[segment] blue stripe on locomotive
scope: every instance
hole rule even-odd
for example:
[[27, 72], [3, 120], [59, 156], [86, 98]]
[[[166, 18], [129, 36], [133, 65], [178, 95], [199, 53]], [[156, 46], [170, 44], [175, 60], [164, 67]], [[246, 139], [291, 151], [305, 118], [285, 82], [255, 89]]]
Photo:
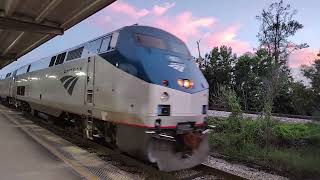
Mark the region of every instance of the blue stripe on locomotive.
[[[169, 33], [159, 29], [143, 26], [129, 26], [120, 30], [119, 37], [115, 51], [114, 51], [101, 54], [99, 55], [115, 66], [147, 82], [155, 84], [161, 85], [162, 80], [167, 80], [169, 83], [169, 88], [190, 93], [196, 93], [208, 89], [208, 84], [200, 70], [192, 60], [192, 57], [167, 50], [144, 47], [138, 44], [134, 37], [136, 33], [160, 38], [166, 41], [171, 41], [183, 43], [181, 40]], [[191, 79], [194, 83], [194, 87], [190, 89], [186, 89], [177, 85], [177, 79]], [[186, 67], [183, 72], [178, 71], [168, 66], [171, 62], [182, 64]]]

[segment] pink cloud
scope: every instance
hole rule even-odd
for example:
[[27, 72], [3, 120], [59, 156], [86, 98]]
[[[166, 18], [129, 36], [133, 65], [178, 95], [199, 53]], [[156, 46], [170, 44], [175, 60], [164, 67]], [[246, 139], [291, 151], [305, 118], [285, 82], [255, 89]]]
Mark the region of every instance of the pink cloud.
[[289, 60], [289, 66], [293, 68], [296, 68], [301, 66], [302, 65], [309, 65], [313, 63], [313, 62], [317, 57], [318, 51], [315, 50], [310, 48], [305, 48], [307, 49], [302, 49], [294, 52], [290, 55]]
[[[248, 42], [237, 39], [237, 34], [240, 27], [239, 25], [232, 25], [222, 30], [217, 30], [218, 26], [216, 18], [210, 16], [208, 17], [196, 17], [192, 12], [188, 11], [181, 12], [174, 15], [164, 15], [176, 4], [172, 3], [166, 3], [162, 5], [155, 5], [149, 9], [140, 9], [123, 1], [117, 1], [109, 7], [105, 9], [93, 18], [91, 22], [107, 31], [110, 31], [127, 25], [136, 24], [153, 26], [167, 31], [175, 35], [186, 42], [192, 53], [193, 54], [197, 54], [196, 41], [202, 39], [201, 48], [202, 52], [205, 53], [210, 51], [212, 47], [224, 45], [231, 46], [236, 53], [243, 53], [250, 50], [250, 46]], [[127, 15], [125, 19], [123, 15]]]
[[154, 25], [165, 30], [170, 32], [185, 41], [186, 41], [192, 37], [200, 36], [200, 29], [203, 28], [208, 28], [212, 26], [216, 21], [213, 17], [197, 18], [193, 16], [191, 12], [186, 11], [179, 14], [175, 17], [169, 17], [158, 19], [155, 20], [153, 24]]
[[106, 16], [100, 16], [96, 22], [95, 20], [95, 24], [100, 26], [104, 26], [105, 24], [112, 23], [112, 18], [110, 16], [104, 15]]
[[213, 32], [207, 33], [204, 37], [204, 43], [206, 47], [210, 49], [211, 48], [217, 46], [225, 45], [227, 46], [231, 46], [236, 53], [242, 53], [240, 54], [247, 52], [251, 50], [250, 45], [248, 42], [239, 40], [240, 39], [236, 39], [238, 31], [240, 27], [239, 25], [232, 25], [223, 30], [218, 32]]
[[122, 1], [118, 1], [110, 5], [110, 10], [114, 12], [126, 14], [133, 18], [134, 18], [138, 19], [147, 15], [151, 12], [150, 11], [146, 9], [140, 9], [140, 10], [129, 4]]
[[160, 16], [167, 12], [169, 9], [175, 6], [175, 3], [165, 3], [165, 4], [161, 6], [162, 5], [156, 5], [152, 8], [154, 9], [152, 10], [155, 15]]

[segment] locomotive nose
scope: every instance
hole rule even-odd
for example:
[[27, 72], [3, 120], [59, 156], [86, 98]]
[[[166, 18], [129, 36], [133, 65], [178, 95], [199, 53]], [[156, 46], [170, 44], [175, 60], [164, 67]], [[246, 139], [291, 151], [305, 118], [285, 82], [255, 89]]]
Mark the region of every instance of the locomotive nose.
[[149, 144], [148, 151], [148, 157], [151, 162], [157, 163], [158, 168], [162, 171], [175, 171], [187, 168], [190, 168], [200, 164], [206, 160], [209, 154], [209, 146], [207, 142], [208, 140], [208, 135], [204, 134], [201, 141], [193, 151], [193, 153], [186, 156], [185, 152], [178, 152], [176, 151], [176, 147], [174, 143], [169, 143], [166, 141], [155, 139]]

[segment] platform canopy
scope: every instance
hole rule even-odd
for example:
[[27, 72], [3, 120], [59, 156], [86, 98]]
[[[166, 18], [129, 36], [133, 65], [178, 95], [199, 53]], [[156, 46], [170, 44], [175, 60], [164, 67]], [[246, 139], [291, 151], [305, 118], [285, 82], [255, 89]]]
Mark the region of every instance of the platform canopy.
[[98, 11], [117, 0], [0, 0], [0, 69], [14, 61], [57, 35], [62, 35], [65, 31]]

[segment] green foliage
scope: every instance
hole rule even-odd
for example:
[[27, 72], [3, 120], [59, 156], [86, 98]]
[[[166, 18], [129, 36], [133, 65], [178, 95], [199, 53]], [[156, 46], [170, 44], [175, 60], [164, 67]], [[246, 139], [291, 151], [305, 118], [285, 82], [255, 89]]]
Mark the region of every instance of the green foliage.
[[[209, 141], [213, 150], [241, 160], [252, 161], [262, 165], [289, 172], [297, 177], [320, 176], [320, 124], [285, 124], [271, 119], [271, 112], [291, 114], [311, 115], [320, 114], [320, 60], [316, 60], [312, 66], [303, 66], [303, 75], [311, 80], [311, 88], [305, 86], [300, 82], [294, 82], [287, 64], [288, 57], [292, 51], [307, 47], [307, 44], [296, 44], [290, 40], [304, 26], [293, 18], [296, 13], [290, 6], [285, 4], [281, 1], [273, 3], [257, 17], [261, 24], [258, 36], [261, 45], [255, 53], [247, 53], [239, 57], [232, 53], [232, 48], [224, 46], [213, 48], [211, 52], [198, 62], [203, 73], [207, 79], [210, 87], [210, 107], [222, 107], [232, 112], [231, 116], [225, 119], [215, 118], [209, 118], [208, 123], [217, 126], [216, 132], [210, 135]], [[264, 116], [256, 120], [242, 118], [242, 110], [251, 111], [265, 111]]]
[[320, 168], [319, 164], [320, 160], [320, 149], [316, 148], [308, 148], [302, 147], [298, 150], [294, 148], [280, 149], [273, 148], [269, 150], [269, 153], [265, 157], [269, 162], [265, 165], [268, 165], [275, 168], [280, 171], [284, 171], [288, 172], [287, 174], [294, 179], [304, 179], [308, 178], [312, 179], [316, 177], [319, 177], [320, 173]]
[[312, 65], [310, 66], [303, 66], [302, 68], [303, 74], [304, 72], [305, 77], [309, 78], [311, 81], [312, 88], [314, 91], [314, 92], [319, 94], [320, 92], [320, 59], [316, 59]]
[[291, 94], [292, 104], [294, 110], [296, 114], [307, 115], [311, 116], [313, 114], [314, 110], [314, 103], [315, 98], [314, 93], [310, 88], [308, 88], [300, 82], [295, 82], [297, 83], [292, 83], [292, 90]]
[[216, 47], [214, 47], [210, 53], [206, 55], [204, 60], [203, 58], [201, 62], [198, 62], [203, 73], [207, 80], [209, 84], [210, 92], [210, 105], [213, 106], [222, 106], [221, 93], [220, 87], [230, 87], [232, 86], [232, 82], [233, 74], [232, 76], [233, 69], [233, 65], [236, 60], [236, 57], [231, 48], [226, 46], [221, 46], [220, 48]]
[[262, 101], [261, 103], [262, 95], [262, 89], [261, 87], [262, 79], [260, 75], [263, 68], [260, 68], [261, 64], [261, 59], [259, 59], [258, 55], [253, 57], [248, 54], [246, 55], [240, 56], [235, 66], [234, 77], [235, 89], [237, 93], [238, 97], [240, 97], [240, 102], [245, 111], [246, 110], [260, 111], [262, 106]]
[[241, 107], [240, 105], [236, 94], [235, 91], [226, 89], [223, 88], [222, 90], [223, 100], [227, 106], [228, 111], [230, 111], [232, 113], [231, 116], [239, 119], [242, 114]]
[[[225, 90], [233, 90], [238, 98], [238, 101], [241, 106], [241, 110], [258, 112], [263, 110], [268, 99], [267, 93], [268, 81], [273, 66], [271, 58], [266, 50], [260, 49], [254, 54], [246, 54], [236, 59], [232, 56], [231, 57], [232, 52], [231, 48], [224, 47], [216, 47], [212, 50], [211, 54], [206, 56], [207, 58], [200, 62], [202, 70], [209, 83], [210, 89], [210, 103], [211, 107], [222, 107], [228, 109], [225, 99], [223, 94]], [[278, 83], [278, 92], [274, 98], [274, 105], [269, 107], [269, 109], [273, 109], [273, 112], [279, 113], [292, 114], [311, 115], [313, 111], [313, 94], [311, 90], [304, 86], [294, 82], [289, 70], [283, 67], [280, 72], [281, 77]], [[222, 52], [229, 55], [224, 58], [219, 57]]]
[[283, 0], [279, 0], [281, 1], [273, 3], [266, 9], [263, 9], [262, 13], [256, 18], [261, 22], [260, 29], [260, 33], [259, 31], [258, 36], [260, 43], [260, 47], [266, 49], [268, 53], [268, 57], [270, 57], [272, 66], [269, 75], [264, 78], [266, 78], [265, 85], [265, 96], [263, 112], [268, 116], [271, 116], [271, 114], [274, 110], [274, 106], [283, 105], [287, 105], [278, 107], [278, 109], [285, 110], [291, 107], [287, 102], [290, 102], [290, 98], [288, 90], [288, 86], [290, 83], [289, 77], [290, 72], [289, 72], [287, 63], [289, 55], [295, 50], [296, 50], [308, 47], [308, 45], [304, 43], [302, 44], [297, 44], [291, 41], [291, 37], [293, 37], [299, 30], [303, 28], [303, 25], [293, 18], [297, 11], [291, 9], [289, 4], [284, 4]]
[[312, 65], [310, 66], [302, 66], [302, 71], [305, 77], [306, 77], [311, 80], [311, 92], [309, 92], [309, 93], [313, 99], [312, 103], [313, 107], [314, 114], [316, 114], [320, 112], [320, 103], [319, 105], [320, 97], [320, 59], [316, 59]]
[[[276, 3], [272, 3], [269, 8], [262, 11], [261, 15], [257, 17], [261, 24], [261, 29], [258, 37], [261, 45], [255, 53], [246, 53], [238, 58], [233, 52], [231, 47], [223, 46], [213, 48], [210, 53], [206, 54], [204, 59], [200, 58], [197, 62], [209, 84], [210, 96], [210, 107], [221, 108], [228, 108], [223, 98], [223, 89], [233, 89], [243, 110], [248, 111], [269, 112], [265, 115], [270, 115], [271, 111], [277, 113], [292, 114], [311, 115], [314, 110], [313, 106], [318, 106], [309, 99], [314, 99], [316, 93], [311, 93], [307, 87], [300, 86], [293, 82], [287, 63], [287, 58], [292, 51], [306, 47], [306, 44], [296, 44], [290, 41], [290, 37], [294, 36], [303, 26], [293, 18], [296, 12], [292, 10], [290, 6], [281, 1]], [[319, 76], [320, 62], [312, 68], [305, 68], [304, 74], [315, 82], [313, 86], [316, 90], [320, 85], [316, 86], [320, 80]], [[320, 104], [319, 106], [317, 110], [320, 111]], [[320, 101], [320, 97], [316, 100]]]
[[[248, 119], [239, 120], [240, 124], [237, 131], [230, 129], [229, 121], [234, 121], [233, 117], [223, 119], [215, 118], [209, 118], [208, 123], [217, 126], [216, 132], [210, 135], [209, 142], [213, 151], [222, 153], [238, 160], [250, 161], [255, 163], [282, 171], [290, 172], [288, 174], [301, 178], [320, 176], [320, 167], [317, 165], [320, 161], [320, 124], [289, 124], [281, 123], [277, 121], [269, 120], [262, 118], [256, 120]], [[265, 135], [270, 130], [269, 138]], [[270, 143], [266, 145], [267, 139]], [[267, 127], [266, 123], [268, 123], [269, 130]]]
[[320, 148], [320, 127], [319, 125], [309, 124], [276, 124], [278, 125], [274, 126], [272, 130], [274, 135], [282, 144], [283, 145], [287, 145], [294, 146], [298, 147], [302, 145], [310, 145], [308, 144], [319, 146]]

